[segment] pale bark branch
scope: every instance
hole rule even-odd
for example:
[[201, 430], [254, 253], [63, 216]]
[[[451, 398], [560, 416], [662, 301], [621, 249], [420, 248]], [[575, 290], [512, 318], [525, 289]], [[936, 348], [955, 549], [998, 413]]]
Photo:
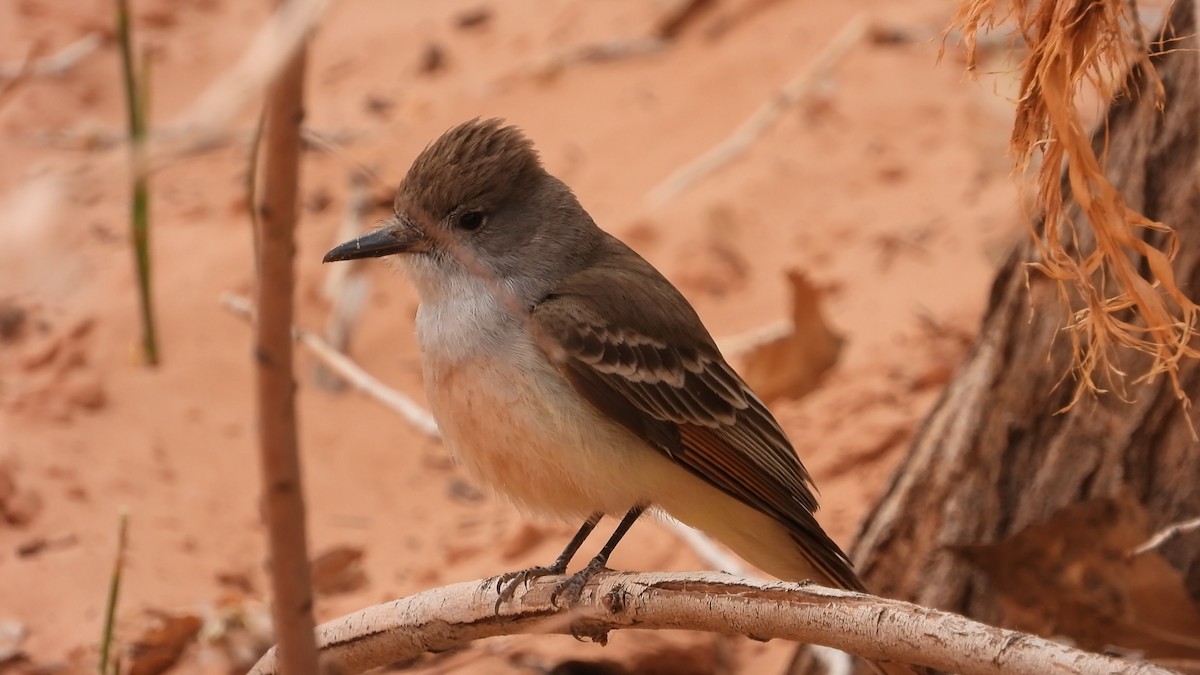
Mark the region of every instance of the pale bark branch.
[[174, 123], [159, 127], [149, 138], [141, 169], [150, 172], [181, 159], [223, 145], [231, 137], [233, 121], [281, 72], [308, 38], [329, 0], [289, 0], [278, 8], [233, 66], [228, 69], [199, 96]]
[[[362, 610], [322, 625], [317, 632], [323, 667], [330, 672], [355, 673], [415, 657], [426, 652], [453, 649], [479, 639], [503, 635], [559, 633], [587, 636], [602, 642], [609, 631], [625, 628], [654, 629], [686, 629], [747, 636], [758, 640], [781, 639], [829, 646], [874, 660], [910, 663], [968, 675], [1042, 675], [1117, 672], [1140, 675], [1167, 675], [1171, 671], [1153, 664], [1089, 653], [1039, 637], [981, 624], [954, 614], [898, 601], [800, 583], [757, 581], [714, 573], [604, 573], [589, 581], [577, 606], [568, 610], [555, 607], [550, 596], [561, 577], [544, 578], [518, 590], [514, 598], [498, 608], [494, 578], [449, 585]], [[270, 675], [279, 672], [275, 649], [271, 649], [251, 671], [251, 675]]]
[[663, 204], [701, 180], [741, 156], [761, 135], [767, 131], [786, 108], [804, 99], [818, 81], [828, 73], [868, 32], [871, 23], [864, 14], [859, 14], [846, 23], [842, 28], [807, 67], [759, 108], [728, 137], [693, 161], [678, 169], [647, 195], [647, 201], [654, 206]]
[[1140, 555], [1160, 547], [1172, 539], [1187, 533], [1200, 530], [1200, 517], [1193, 519], [1175, 523], [1155, 533], [1152, 537], [1132, 551], [1131, 555]]
[[[440, 438], [440, 431], [432, 415], [408, 396], [388, 386], [363, 369], [351, 359], [330, 346], [318, 335], [300, 327], [292, 327], [292, 337], [306, 347], [333, 372], [344, 379], [355, 388], [400, 415], [411, 425], [426, 436], [435, 439]], [[221, 295], [221, 302], [236, 315], [249, 320], [254, 316], [249, 302], [243, 297], [229, 293]]]
[[66, 73], [84, 58], [97, 50], [103, 43], [103, 37], [98, 33], [90, 33], [69, 44], [50, 56], [27, 59], [21, 62], [0, 65], [0, 82], [30, 76], [59, 76]]

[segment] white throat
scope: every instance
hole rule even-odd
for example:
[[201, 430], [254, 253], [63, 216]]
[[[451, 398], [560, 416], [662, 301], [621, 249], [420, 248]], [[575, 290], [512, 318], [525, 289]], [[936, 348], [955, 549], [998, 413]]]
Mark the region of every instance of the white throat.
[[416, 335], [423, 354], [427, 358], [454, 362], [512, 347], [522, 334], [519, 320], [513, 316], [510, 307], [496, 296], [497, 287], [464, 270], [448, 270], [427, 259], [407, 258], [403, 265], [408, 276], [417, 288], [420, 298], [416, 319]]

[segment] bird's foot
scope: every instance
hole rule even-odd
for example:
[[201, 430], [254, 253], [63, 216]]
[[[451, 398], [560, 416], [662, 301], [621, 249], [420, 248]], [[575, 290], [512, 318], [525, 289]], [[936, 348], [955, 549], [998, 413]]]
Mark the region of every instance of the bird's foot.
[[551, 603], [559, 607], [571, 607], [578, 604], [584, 587], [594, 576], [603, 571], [607, 570], [606, 559], [598, 557], [590, 561], [588, 565], [578, 572], [566, 578], [551, 594]]
[[512, 599], [517, 589], [522, 585], [527, 586], [529, 582], [542, 577], [560, 575], [565, 572], [565, 565], [556, 564], [548, 566], [536, 566], [521, 570], [502, 574], [497, 577], [495, 588], [499, 596], [496, 602], [495, 609], [498, 613], [501, 604]]

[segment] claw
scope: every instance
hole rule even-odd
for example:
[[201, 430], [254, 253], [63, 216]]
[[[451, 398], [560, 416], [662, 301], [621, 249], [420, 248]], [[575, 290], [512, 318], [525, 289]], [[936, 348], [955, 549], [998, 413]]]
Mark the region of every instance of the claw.
[[[583, 589], [587, 582], [600, 572], [607, 570], [603, 560], [596, 559], [592, 561], [583, 569], [564, 580], [551, 594], [551, 603], [559, 607], [570, 607], [579, 603]], [[567, 600], [565, 605], [558, 602], [560, 598]]]
[[496, 582], [496, 591], [498, 595], [494, 611], [498, 613], [501, 604], [512, 599], [517, 589], [523, 584], [527, 586], [529, 582], [540, 577], [561, 575], [566, 570], [555, 565], [549, 566], [538, 566], [499, 575]]

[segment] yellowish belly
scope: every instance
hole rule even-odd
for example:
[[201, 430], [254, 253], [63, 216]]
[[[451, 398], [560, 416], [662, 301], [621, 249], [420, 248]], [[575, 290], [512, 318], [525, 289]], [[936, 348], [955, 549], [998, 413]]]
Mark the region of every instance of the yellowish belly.
[[[449, 363], [425, 360], [425, 378], [427, 394], [447, 447], [459, 463], [483, 485], [489, 486], [526, 509], [576, 517], [597, 511], [618, 515], [649, 497], [644, 482], [633, 477], [642, 475], [646, 458], [657, 464], [656, 454], [627, 431], [601, 417], [575, 394], [568, 384], [549, 364], [532, 357], [516, 360], [520, 367], [499, 367], [494, 360], [474, 357]], [[643, 466], [635, 465], [640, 456]]]
[[699, 479], [589, 407], [548, 363], [534, 359], [517, 359], [518, 367], [498, 368], [493, 360], [474, 357], [451, 363], [425, 359], [425, 378], [428, 397], [449, 451], [474, 478], [527, 510], [577, 518], [598, 511], [618, 518], [636, 503], [652, 504], [684, 522], [708, 532], [760, 568], [783, 579], [815, 579], [828, 583], [796, 552], [794, 540], [780, 524]]

